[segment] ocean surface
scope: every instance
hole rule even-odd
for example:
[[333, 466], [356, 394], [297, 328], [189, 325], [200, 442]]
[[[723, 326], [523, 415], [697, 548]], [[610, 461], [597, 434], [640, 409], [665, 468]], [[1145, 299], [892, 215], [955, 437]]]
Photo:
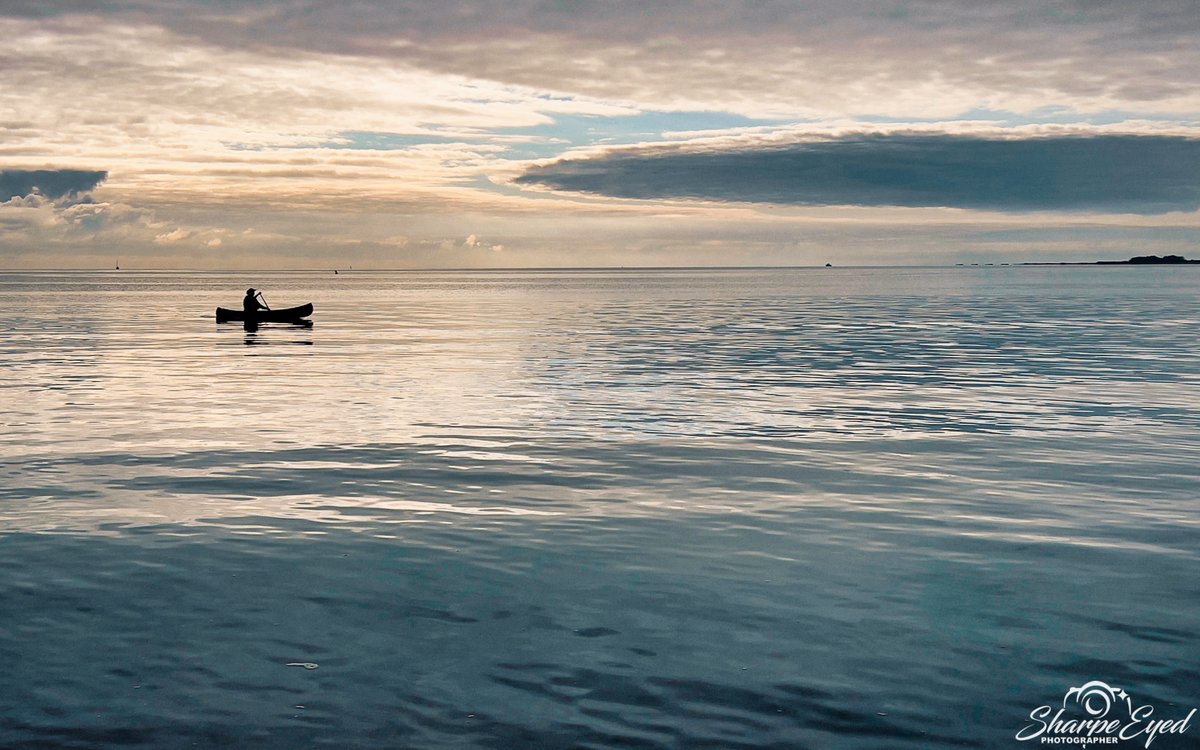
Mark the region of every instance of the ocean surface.
[[[1200, 267], [1000, 267], [941, 268], [332, 273], [2, 272], [0, 285], [0, 748], [635, 748], [720, 749], [1034, 747], [1014, 739], [1038, 705], [1061, 706], [1068, 689], [1099, 679], [1173, 719], [1200, 702]], [[314, 326], [215, 324], [215, 306], [237, 307], [246, 286], [260, 287], [274, 307], [314, 302]], [[1155, 750], [1197, 746], [1200, 729], [1154, 739]]]

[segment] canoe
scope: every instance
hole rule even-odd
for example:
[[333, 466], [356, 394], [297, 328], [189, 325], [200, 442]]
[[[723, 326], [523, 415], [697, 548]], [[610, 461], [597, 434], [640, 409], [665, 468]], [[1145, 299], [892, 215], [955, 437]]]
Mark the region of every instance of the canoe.
[[298, 323], [313, 313], [314, 306], [311, 303], [289, 308], [269, 310], [260, 310], [248, 316], [241, 310], [233, 310], [220, 307], [216, 308], [216, 319], [218, 323], [230, 321], [245, 322], [273, 322]]

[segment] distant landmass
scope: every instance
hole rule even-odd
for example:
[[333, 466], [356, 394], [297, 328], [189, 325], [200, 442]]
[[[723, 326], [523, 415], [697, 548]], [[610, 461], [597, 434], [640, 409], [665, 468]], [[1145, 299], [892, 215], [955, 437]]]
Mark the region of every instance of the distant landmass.
[[1171, 255], [1163, 256], [1150, 255], [1146, 256], [1136, 256], [1124, 261], [1097, 261], [1096, 264], [1177, 264], [1200, 263], [1200, 260], [1190, 260], [1178, 255]]
[[1190, 260], [1178, 255], [1171, 255], [1163, 256], [1149, 255], [1147, 256], [1136, 256], [1127, 260], [1113, 261], [1069, 262], [1027, 262], [1020, 265], [1142, 265], [1165, 264], [1200, 264], [1200, 260]]

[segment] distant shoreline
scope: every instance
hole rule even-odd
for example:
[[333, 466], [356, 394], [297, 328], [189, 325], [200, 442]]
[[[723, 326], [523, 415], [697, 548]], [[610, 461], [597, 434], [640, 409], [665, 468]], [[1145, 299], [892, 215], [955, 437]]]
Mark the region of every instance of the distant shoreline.
[[1147, 256], [1136, 256], [1127, 260], [1113, 261], [1102, 261], [1048, 262], [1026, 262], [1019, 264], [1029, 266], [1062, 265], [1165, 265], [1200, 264], [1200, 260], [1190, 260], [1178, 255], [1159, 256], [1151, 255]]

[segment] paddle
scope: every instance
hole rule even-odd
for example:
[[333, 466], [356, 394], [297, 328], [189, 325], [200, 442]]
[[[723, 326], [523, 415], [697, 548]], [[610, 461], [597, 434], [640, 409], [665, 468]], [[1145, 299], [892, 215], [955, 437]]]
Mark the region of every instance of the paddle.
[[269, 311], [270, 309], [269, 305], [265, 299], [265, 298], [260, 291], [256, 296], [262, 301], [265, 308]]

